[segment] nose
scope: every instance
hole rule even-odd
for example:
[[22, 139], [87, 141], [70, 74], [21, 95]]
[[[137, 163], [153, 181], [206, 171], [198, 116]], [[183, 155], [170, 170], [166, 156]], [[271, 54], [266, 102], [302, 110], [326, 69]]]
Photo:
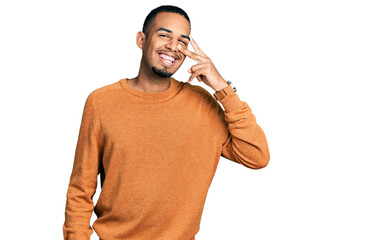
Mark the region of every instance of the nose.
[[178, 52], [178, 48], [177, 47], [179, 43], [175, 40], [173, 39], [167, 43], [166, 47], [172, 51], [174, 52]]

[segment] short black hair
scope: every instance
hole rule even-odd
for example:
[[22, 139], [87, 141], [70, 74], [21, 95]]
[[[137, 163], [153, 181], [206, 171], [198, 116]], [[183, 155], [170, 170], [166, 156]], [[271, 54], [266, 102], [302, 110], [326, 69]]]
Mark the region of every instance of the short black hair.
[[186, 12], [182, 9], [176, 6], [170, 5], [162, 5], [152, 10], [151, 11], [147, 16], [144, 22], [142, 31], [146, 36], [147, 37], [148, 37], [150, 25], [152, 24], [157, 14], [161, 12], [168, 12], [177, 13], [185, 17], [188, 21], [190, 25], [190, 31], [191, 29], [191, 23], [189, 18]]

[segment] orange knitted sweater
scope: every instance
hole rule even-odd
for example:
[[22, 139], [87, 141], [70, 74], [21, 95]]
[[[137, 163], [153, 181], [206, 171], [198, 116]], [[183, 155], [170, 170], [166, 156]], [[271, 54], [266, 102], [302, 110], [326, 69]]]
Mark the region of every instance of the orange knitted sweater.
[[[257, 169], [266, 166], [270, 158], [267, 140], [261, 128], [257, 125], [255, 117], [247, 103], [240, 100], [235, 91], [218, 101], [203, 87], [170, 78], [170, 88], [160, 93], [151, 93], [137, 90], [127, 85], [126, 78], [92, 91], [87, 98], [84, 107], [76, 149], [73, 167], [68, 188], [63, 231], [65, 240], [88, 240], [94, 230], [102, 240], [194, 240], [199, 230], [202, 213], [208, 190], [215, 173], [220, 156], [247, 167]], [[102, 186], [99, 198], [95, 206], [93, 200], [99, 174]], [[93, 210], [97, 217], [91, 228], [90, 223]], [[223, 105], [225, 112], [219, 104]]]

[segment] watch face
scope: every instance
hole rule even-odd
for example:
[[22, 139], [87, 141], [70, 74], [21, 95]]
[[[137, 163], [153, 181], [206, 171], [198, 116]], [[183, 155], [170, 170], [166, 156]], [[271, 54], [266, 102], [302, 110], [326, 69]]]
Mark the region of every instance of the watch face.
[[231, 85], [235, 92], [238, 90], [234, 87], [234, 86], [231, 81], [227, 81], [228, 84]]

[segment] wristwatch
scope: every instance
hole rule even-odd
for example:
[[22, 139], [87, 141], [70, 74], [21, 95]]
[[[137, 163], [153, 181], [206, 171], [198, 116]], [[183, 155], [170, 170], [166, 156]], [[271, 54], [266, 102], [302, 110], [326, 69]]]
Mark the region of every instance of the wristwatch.
[[218, 91], [217, 91], [213, 94], [216, 100], [219, 101], [225, 97], [227, 95], [232, 92], [236, 92], [237, 90], [234, 86], [231, 81], [227, 81], [228, 85], [228, 86]]

